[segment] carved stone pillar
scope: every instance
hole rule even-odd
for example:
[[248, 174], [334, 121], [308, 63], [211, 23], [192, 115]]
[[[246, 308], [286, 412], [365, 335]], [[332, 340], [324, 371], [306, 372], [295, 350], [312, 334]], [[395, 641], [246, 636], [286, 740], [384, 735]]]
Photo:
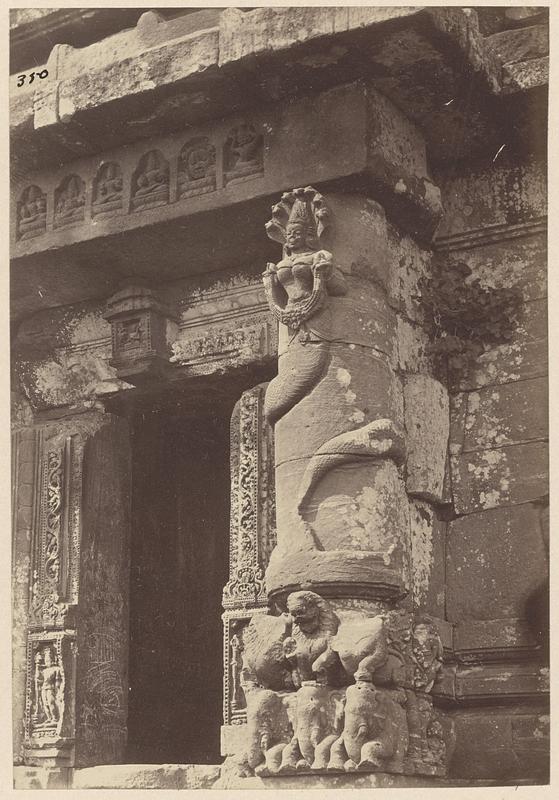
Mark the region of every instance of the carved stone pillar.
[[246, 628], [254, 614], [266, 612], [267, 606], [267, 594], [264, 578], [264, 572], [276, 540], [275, 521], [273, 434], [263, 415], [265, 386], [257, 386], [243, 393], [235, 408], [231, 420], [231, 452], [230, 577], [223, 591], [224, 653], [224, 725], [222, 729], [222, 753], [226, 755], [233, 752], [241, 725], [246, 724], [247, 712], [242, 676], [244, 642], [243, 638]]
[[444, 776], [452, 749], [452, 724], [435, 710], [430, 693], [442, 663], [443, 647], [432, 618], [416, 612], [414, 595], [411, 517], [405, 470], [408, 441], [404, 409], [405, 393], [400, 368], [398, 309], [394, 291], [399, 265], [405, 259], [402, 235], [391, 225], [379, 203], [358, 194], [323, 196], [311, 186], [285, 193], [273, 208], [267, 234], [283, 244], [283, 258], [276, 264], [268, 264], [263, 276], [270, 308], [280, 325], [278, 374], [266, 389], [265, 416], [274, 429], [277, 541], [265, 575], [272, 612], [254, 616], [243, 635], [243, 677], [247, 707], [247, 729], [243, 752], [237, 751], [237, 776], [269, 776], [310, 772], [348, 773], [352, 771]]
[[[123, 758], [126, 739], [127, 678], [129, 487], [129, 444], [127, 426], [123, 420], [91, 411], [16, 434], [14, 442], [20, 480], [14, 483], [14, 503], [16, 550], [22, 551], [28, 538], [29, 591], [24, 662], [13, 665], [25, 674], [25, 697], [22, 721], [19, 709], [14, 727], [23, 726], [23, 758], [26, 765], [59, 768], [117, 762]], [[21, 482], [23, 465], [27, 465], [27, 481]]]
[[[409, 547], [405, 487], [398, 471], [405, 454], [402, 391], [392, 365], [396, 342], [396, 314], [386, 301], [381, 282], [388, 266], [386, 220], [381, 206], [367, 199], [354, 196], [330, 198], [328, 204], [311, 188], [299, 193], [287, 194], [275, 209], [268, 231], [275, 238], [294, 239], [298, 229], [311, 231], [297, 248], [285, 245], [286, 257], [264, 276], [281, 322], [278, 373], [266, 395], [266, 414], [275, 431], [278, 542], [267, 572], [267, 586], [272, 598], [304, 586], [329, 597], [376, 600], [401, 598], [409, 585]], [[321, 287], [310, 291], [320, 299], [312, 310], [302, 307], [307, 289], [313, 282]]]

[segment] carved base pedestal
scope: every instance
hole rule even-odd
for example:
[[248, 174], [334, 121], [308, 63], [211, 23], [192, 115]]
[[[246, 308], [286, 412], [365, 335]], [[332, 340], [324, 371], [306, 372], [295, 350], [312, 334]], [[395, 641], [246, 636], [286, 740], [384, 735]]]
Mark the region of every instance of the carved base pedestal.
[[433, 709], [432, 701], [409, 690], [376, 688], [370, 681], [359, 680], [343, 689], [335, 689], [309, 680], [296, 692], [276, 692], [256, 687], [247, 693], [248, 726], [245, 733], [244, 754], [239, 763], [240, 773], [262, 777], [302, 774], [339, 774], [355, 772], [384, 772], [392, 774], [444, 776], [446, 772], [447, 751], [443, 718]]
[[254, 616], [242, 633], [243, 664], [241, 681], [246, 704], [246, 724], [226, 733], [223, 751], [230, 754], [225, 771], [239, 778], [363, 772], [444, 777], [453, 747], [452, 723], [434, 708], [430, 692], [441, 665], [442, 645], [432, 621], [416, 618], [406, 610], [387, 610], [378, 602], [350, 600], [331, 603], [312, 591], [298, 591], [287, 596], [287, 614]]
[[[374, 773], [344, 773], [281, 775], [270, 777], [239, 777], [224, 764], [221, 771], [221, 778], [211, 787], [215, 789], [259, 789], [273, 790], [282, 789], [302, 791], [306, 789], [323, 789], [327, 790], [338, 789], [347, 790], [351, 789], [412, 788], [440, 788], [452, 786], [472, 786], [471, 782], [464, 782], [450, 781], [445, 778], [420, 775], [399, 775], [380, 772]], [[480, 786], [490, 784], [479, 782]]]

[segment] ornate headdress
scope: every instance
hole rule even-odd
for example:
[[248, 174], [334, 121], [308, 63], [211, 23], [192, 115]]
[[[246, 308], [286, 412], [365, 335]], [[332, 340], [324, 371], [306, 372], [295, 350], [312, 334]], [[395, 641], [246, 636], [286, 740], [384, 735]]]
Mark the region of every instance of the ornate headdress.
[[304, 228], [308, 239], [318, 250], [320, 237], [328, 224], [329, 211], [325, 205], [323, 196], [312, 187], [298, 188], [283, 194], [280, 202], [272, 207], [272, 219], [265, 225], [268, 236], [285, 246], [287, 226], [293, 223], [300, 223]]

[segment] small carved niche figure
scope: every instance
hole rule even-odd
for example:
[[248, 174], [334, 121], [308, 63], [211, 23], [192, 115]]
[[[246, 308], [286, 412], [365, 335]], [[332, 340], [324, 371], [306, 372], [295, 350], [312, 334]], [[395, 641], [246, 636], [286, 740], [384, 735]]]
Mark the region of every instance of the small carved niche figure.
[[122, 194], [123, 186], [121, 168], [116, 162], [110, 162], [101, 165], [94, 180], [93, 191], [92, 214], [98, 214], [105, 213], [122, 208]]
[[414, 625], [412, 637], [412, 657], [414, 664], [414, 687], [425, 692], [431, 691], [436, 678], [442, 666], [443, 656], [443, 646], [435, 626], [428, 620], [420, 620]]
[[123, 320], [116, 323], [116, 339], [119, 353], [128, 350], [142, 348], [145, 337], [144, 321], [141, 317], [129, 320]]
[[55, 227], [60, 227], [70, 225], [84, 220], [85, 202], [85, 183], [78, 175], [74, 174], [64, 179], [55, 193], [55, 212], [54, 223]]
[[243, 630], [246, 626], [244, 620], [234, 622], [231, 628], [229, 665], [231, 682], [230, 683], [230, 704], [232, 719], [234, 723], [236, 719], [244, 719], [246, 712], [246, 699], [244, 693], [242, 682], [243, 656], [244, 645], [243, 644]]
[[284, 193], [279, 203], [272, 207], [273, 218], [266, 225], [268, 236], [284, 245], [283, 259], [276, 265], [269, 263], [262, 277], [269, 305], [275, 316], [284, 324], [295, 330], [320, 309], [327, 295], [333, 296], [347, 294], [345, 279], [339, 270], [334, 267], [331, 253], [320, 248], [320, 238], [328, 222], [329, 212], [325, 205], [323, 196], [311, 186]]
[[132, 209], [135, 210], [163, 205], [169, 202], [169, 164], [158, 150], [152, 150], [142, 156], [132, 182]]
[[263, 169], [263, 137], [252, 124], [242, 123], [231, 130], [225, 143], [224, 154], [225, 184], [231, 184], [262, 173]]
[[214, 191], [216, 187], [215, 158], [215, 148], [209, 141], [207, 137], [197, 137], [184, 145], [179, 154], [178, 169], [178, 193], [181, 198], [194, 196]]
[[35, 707], [33, 715], [33, 720], [35, 727], [46, 729], [56, 728], [61, 720], [64, 707], [64, 693], [65, 683], [63, 670], [59, 664], [53, 647], [47, 646], [37, 652], [34, 659], [35, 669], [34, 681], [35, 691]]
[[18, 203], [17, 212], [17, 239], [22, 240], [37, 236], [45, 232], [46, 228], [46, 196], [37, 185], [32, 185], [25, 189]]

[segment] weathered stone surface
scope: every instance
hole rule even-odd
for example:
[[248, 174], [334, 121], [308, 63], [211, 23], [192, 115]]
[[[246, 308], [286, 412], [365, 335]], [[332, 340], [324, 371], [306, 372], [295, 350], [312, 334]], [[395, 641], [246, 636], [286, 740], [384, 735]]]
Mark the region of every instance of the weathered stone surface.
[[547, 407], [548, 385], [547, 378], [536, 378], [531, 380], [527, 380], [487, 387], [476, 392], [471, 392], [456, 396], [455, 409], [464, 404], [463, 414], [460, 425], [457, 412], [453, 453], [473, 451], [517, 444], [533, 440], [546, 440], [548, 431], [548, 412]]
[[[391, 262], [387, 239], [388, 226], [385, 210], [382, 206], [365, 195], [352, 194], [328, 194], [328, 207], [334, 221], [339, 220], [338, 224], [326, 227], [322, 235], [326, 249], [335, 252], [336, 267], [343, 273], [347, 281], [354, 278], [357, 290], [366, 291], [366, 283], [376, 284], [376, 291], [367, 292], [378, 302], [386, 289]], [[353, 320], [347, 320], [348, 324]]]
[[542, 299], [547, 296], [547, 244], [542, 226], [538, 223], [532, 226], [518, 227], [510, 226], [495, 234], [494, 238], [486, 237], [468, 239], [467, 233], [461, 238], [453, 242], [448, 240], [440, 245], [441, 249], [451, 248], [452, 257], [464, 260], [472, 272], [471, 280], [479, 280], [481, 286], [489, 290], [497, 290], [508, 288], [518, 291], [525, 302]]
[[446, 605], [448, 618], [454, 622], [470, 619], [520, 618], [525, 617], [525, 604], [529, 596], [539, 585], [546, 573], [545, 554], [537, 526], [537, 512], [531, 504], [526, 504], [507, 508], [495, 509], [469, 515], [449, 523], [447, 550], [447, 573]]
[[[129, 445], [125, 422], [107, 416], [83, 413], [72, 418], [51, 422], [30, 433], [35, 437], [36, 463], [32, 464], [28, 502], [33, 505], [27, 518], [32, 536], [28, 550], [30, 584], [28, 612], [25, 602], [19, 605], [25, 615], [27, 648], [23, 655], [16, 647], [14, 672], [25, 677], [24, 749], [26, 764], [47, 767], [116, 761], [121, 757], [126, 736], [127, 672], [126, 650], [128, 561]], [[22, 725], [22, 709], [17, 707], [13, 723]], [[16, 632], [21, 622], [16, 615]]]
[[[331, 344], [328, 372], [323, 374], [324, 367], [321, 363], [314, 367], [312, 344], [305, 345], [297, 355], [300, 373], [288, 362], [288, 353], [281, 356], [279, 365], [284, 391], [292, 393], [295, 400], [295, 391], [298, 387], [297, 378], [310, 376], [312, 367], [316, 378], [308, 387], [308, 394], [299, 392], [299, 403], [276, 423], [277, 437], [276, 461], [277, 467], [296, 458], [309, 458], [323, 445], [342, 431], [356, 430], [379, 419], [393, 419], [399, 424], [402, 418], [401, 400], [398, 396], [398, 381], [382, 356], [369, 348], [351, 347], [351, 343], [345, 344]], [[375, 393], [371, 392], [371, 383], [374, 379]], [[283, 430], [289, 431], [289, 436], [282, 437]], [[293, 347], [289, 357], [293, 359]], [[287, 373], [285, 379], [281, 375]], [[318, 423], [309, 425], [311, 421]]]
[[239, 751], [246, 751], [249, 742], [248, 738], [248, 733], [246, 724], [241, 725], [237, 724], [232, 725], [222, 725], [220, 735], [220, 753], [225, 758], [234, 755]]
[[16, 29], [22, 26], [42, 19], [52, 14], [52, 9], [12, 9], [10, 16], [10, 29]]
[[[393, 464], [387, 461], [380, 461], [368, 467], [359, 462], [360, 467], [351, 465], [335, 467], [329, 471], [318, 485], [306, 507], [304, 517], [312, 527], [315, 538], [321, 550], [362, 551], [380, 562], [400, 569], [406, 566], [407, 523], [407, 506], [396, 468]], [[278, 515], [278, 526], [286, 523], [281, 513], [287, 501], [282, 489], [277, 493]], [[306, 541], [301, 532], [302, 522], [294, 529], [291, 536], [293, 543]], [[290, 463], [276, 471], [281, 481], [286, 479]]]
[[486, 38], [486, 45], [492, 49], [499, 57], [502, 63], [506, 65], [546, 56], [549, 49], [549, 34], [547, 25], [535, 25], [514, 30], [503, 31]]
[[84, 47], [91, 43], [110, 36], [126, 28], [135, 26], [142, 13], [142, 9], [123, 8], [55, 9], [13, 9], [10, 15], [10, 69], [20, 74], [27, 68], [41, 69], [37, 64], [45, 64], [55, 42], [64, 42], [79, 47]]
[[549, 8], [544, 6], [532, 6], [524, 7], [518, 6], [515, 6], [504, 9], [504, 27], [511, 28], [522, 27], [526, 25], [530, 25], [536, 22], [543, 22], [549, 19]]
[[442, 498], [449, 433], [449, 408], [448, 393], [441, 383], [425, 375], [414, 375], [407, 378], [404, 385], [404, 402], [408, 452], [406, 485], [408, 493], [435, 502], [441, 502]]
[[164, 764], [148, 765], [116, 764], [108, 766], [99, 766], [75, 770], [72, 777], [71, 785], [72, 789], [160, 789], [165, 790], [210, 789], [218, 779], [220, 774], [220, 767], [216, 765], [206, 765], [190, 764], [186, 765]]
[[474, 704], [480, 701], [489, 699], [500, 700], [521, 699], [531, 701], [542, 699], [549, 691], [549, 669], [541, 666], [538, 662], [526, 662], [513, 663], [502, 665], [488, 664], [459, 667], [456, 673], [455, 693], [457, 700]]
[[33, 423], [33, 412], [30, 404], [23, 392], [20, 381], [17, 380], [12, 382], [17, 385], [10, 391], [10, 419], [11, 429], [14, 433], [21, 428], [30, 427]]
[[520, 698], [530, 700], [542, 699], [549, 691], [549, 667], [543, 667], [536, 662], [528, 663], [521, 662], [516, 664], [514, 663], [503, 666], [485, 663], [481, 668], [477, 666], [458, 668], [456, 674], [456, 697], [471, 703], [489, 698]]
[[400, 370], [405, 374], [421, 373], [431, 375], [434, 371], [434, 364], [430, 338], [424, 328], [419, 325], [410, 323], [406, 318], [398, 315], [397, 320], [397, 361], [392, 365], [395, 370]]
[[[516, 781], [529, 776], [533, 780], [545, 782], [548, 778], [548, 767], [541, 755], [540, 736], [546, 737], [545, 727], [547, 719], [546, 714], [526, 714], [525, 710], [520, 707], [515, 711], [502, 710], [491, 714], [475, 712], [454, 715], [457, 739], [452, 765], [453, 774], [458, 778], [481, 779], [490, 777], [503, 781]], [[525, 742], [521, 742], [514, 736], [513, 731], [524, 724], [527, 718], [539, 733], [536, 739], [532, 741], [530, 749], [532, 757], [531, 764], [526, 757]], [[483, 752], [478, 749], [477, 742], [481, 739], [484, 743]]]
[[86, 442], [84, 453], [83, 485], [80, 509], [82, 523], [78, 636], [78, 658], [76, 674], [76, 767], [122, 762], [127, 735], [128, 681], [128, 584], [130, 569], [130, 492], [131, 470], [130, 436], [127, 421], [114, 417], [101, 419], [100, 429]]
[[254, 10], [246, 14], [237, 9], [228, 9], [222, 14], [220, 22], [220, 64], [232, 62], [252, 55], [278, 50], [285, 50], [292, 46], [313, 39], [343, 32], [353, 28], [358, 28], [385, 22], [417, 13], [415, 9], [408, 8], [396, 9], [379, 9], [329, 8], [325, 14], [324, 9], [299, 7], [286, 9], [278, 8], [265, 8]]
[[516, 618], [509, 616], [503, 619], [481, 619], [468, 617], [454, 623], [453, 646], [455, 652], [461, 661], [473, 661], [477, 658], [487, 661], [499, 654], [504, 658], [510, 659], [521, 653], [533, 651], [537, 644], [535, 635], [528, 620], [524, 618]]
[[[247, 364], [267, 364], [277, 355], [277, 336], [276, 327], [267, 308], [261, 282], [253, 275], [228, 272], [213, 276], [210, 280], [190, 280], [162, 284], [159, 293], [162, 301], [178, 305], [180, 321], [177, 329], [169, 325], [169, 359], [173, 374], [194, 376], [244, 370]], [[45, 310], [27, 319], [19, 327], [13, 343], [14, 358], [18, 363], [19, 381], [33, 405], [17, 393], [13, 398], [12, 423], [19, 426], [28, 418], [33, 408], [42, 409], [65, 406], [79, 408], [83, 403], [92, 405], [97, 399], [131, 387], [127, 382], [117, 377], [116, 368], [110, 363], [112, 352], [110, 326], [104, 318], [105, 303], [89, 303], [73, 306], [71, 312], [66, 308]]]
[[[406, 497], [395, 464], [403, 459], [402, 396], [400, 385], [388, 362], [394, 360], [395, 314], [383, 304], [383, 290], [367, 279], [369, 258], [375, 268], [375, 256], [364, 244], [363, 231], [372, 216], [382, 249], [384, 242], [384, 215], [365, 201], [345, 203], [334, 195], [332, 206], [319, 195], [320, 213], [313, 212], [318, 197], [309, 189], [289, 192], [273, 210], [273, 217], [267, 228], [270, 237], [284, 243], [284, 258], [276, 265], [270, 264], [264, 276], [270, 306], [281, 321], [278, 376], [267, 386], [265, 412], [275, 431], [278, 544], [267, 569], [267, 589], [273, 593], [298, 584], [305, 574], [310, 585], [342, 587], [353, 573], [355, 583], [379, 585], [382, 591], [400, 592], [400, 581], [409, 582], [407, 560], [409, 529]], [[358, 259], [363, 278], [337, 277], [337, 271]], [[356, 210], [362, 217], [352, 244]], [[305, 222], [307, 232], [302, 242], [298, 229]], [[324, 290], [320, 269], [331, 282]]]
[[532, 59], [518, 63], [508, 64], [504, 67], [503, 74], [503, 83], [504, 91], [509, 92], [515, 92], [548, 85], [549, 81], [549, 57], [545, 57]]
[[512, 744], [521, 769], [529, 773], [537, 770], [545, 781], [548, 774], [548, 757], [550, 733], [550, 719], [548, 714], [541, 714], [537, 716], [533, 715], [519, 716], [512, 720]]
[[422, 247], [409, 236], [403, 236], [399, 229], [390, 224], [387, 227], [389, 252], [391, 257], [388, 287], [389, 303], [394, 307], [405, 317], [412, 322], [420, 323], [424, 322], [425, 314], [421, 299], [421, 283], [429, 275], [431, 268], [431, 251]]
[[452, 489], [455, 509], [458, 514], [469, 514], [475, 511], [528, 502], [542, 497], [548, 493], [548, 445], [543, 442], [530, 442], [508, 446], [463, 453], [462, 455], [451, 457]]
[[102, 317], [102, 308], [73, 308], [73, 314], [61, 309], [42, 313], [28, 320], [20, 327], [17, 338], [14, 342], [14, 357], [18, 363], [21, 382], [33, 407], [37, 408], [78, 405], [84, 402], [92, 402], [98, 396], [121, 388], [125, 384], [117, 379], [115, 370], [108, 364], [111, 353], [110, 328]]
[[[550, 689], [549, 667], [542, 667], [540, 660], [530, 660], [531, 652], [506, 647], [500, 650], [485, 650], [481, 648], [464, 655], [458, 654], [460, 661], [459, 665], [445, 664], [440, 673], [432, 693], [443, 702], [453, 706], [474, 707], [484, 704], [506, 703], [524, 701], [532, 708], [545, 702]], [[506, 626], [511, 628], [508, 620]]]
[[[475, 15], [461, 9], [363, 9], [271, 8], [244, 12], [239, 9], [224, 9], [217, 24], [210, 18], [204, 30], [194, 30], [189, 14], [167, 22], [157, 15], [144, 14], [136, 27], [77, 50], [64, 45], [64, 56], [59, 60], [56, 45], [48, 63], [56, 90], [47, 101], [53, 103], [46, 130], [59, 137], [59, 155], [64, 161], [72, 157], [72, 149], [93, 152], [109, 115], [110, 101], [124, 102], [139, 115], [137, 102], [141, 101], [143, 114], [133, 127], [113, 118], [113, 125], [104, 131], [105, 147], [132, 140], [139, 131], [151, 133], [154, 128], [184, 126], [181, 110], [189, 124], [250, 102], [261, 103], [270, 92], [270, 80], [276, 78], [274, 94], [290, 95], [313, 83], [318, 69], [323, 82], [331, 83], [336, 73], [332, 66], [347, 70], [350, 78], [363, 72], [363, 59], [353, 58], [357, 47], [380, 75], [379, 88], [402, 107], [408, 102], [412, 117], [426, 121], [431, 138], [438, 139], [440, 99], [434, 97], [438, 89], [449, 95], [461, 78], [440, 39], [450, 40], [466, 60], [467, 66], [485, 92], [498, 91], [498, 62], [483, 45]], [[27, 157], [46, 160], [46, 137], [30, 132], [31, 108], [17, 120], [16, 144], [26, 139], [31, 151]], [[278, 83], [274, 70], [274, 57], [293, 46], [300, 48]], [[409, 74], [419, 60], [423, 65], [423, 90], [409, 93]], [[469, 117], [443, 108], [447, 125], [467, 122]], [[255, 82], [244, 63], [257, 59], [263, 80]], [[469, 114], [474, 126], [472, 144], [480, 143], [480, 115]], [[213, 80], [206, 92], [200, 90], [200, 76], [210, 72]], [[484, 120], [482, 127], [491, 128], [491, 121]], [[408, 46], [400, 47], [404, 37]]]
[[510, 342], [487, 347], [466, 372], [456, 378], [457, 390], [469, 390], [481, 387], [540, 377], [547, 375], [547, 305], [545, 300], [536, 300], [525, 305], [520, 322]]
[[12, 743], [15, 764], [22, 764], [24, 739], [24, 714], [26, 698], [26, 677], [25, 672], [28, 616], [33, 528], [35, 522], [33, 486], [36, 474], [38, 454], [38, 434], [32, 427], [12, 435], [12, 495], [14, 522], [12, 536], [12, 601], [13, 605], [12, 624], [12, 722], [13, 726]]
[[405, 775], [396, 775], [378, 772], [373, 774], [348, 774], [280, 776], [240, 778], [236, 776], [228, 776], [223, 767], [221, 780], [212, 788], [221, 789], [240, 790], [249, 789], [284, 790], [299, 791], [317, 789], [331, 790], [374, 789], [398, 788], [405, 789], [438, 788], [479, 785], [477, 786], [504, 785], [498, 781], [475, 782], [471, 780], [465, 781], [436, 777]]
[[486, 230], [498, 225], [506, 226], [505, 230], [499, 231], [501, 239], [507, 227], [541, 218], [546, 214], [546, 173], [544, 164], [539, 160], [532, 159], [519, 163], [501, 163], [497, 159], [490, 170], [470, 169], [464, 174], [450, 175], [434, 174], [435, 183], [440, 187], [446, 214], [437, 232], [438, 243], [453, 235], [469, 233], [470, 238], [473, 231]]
[[67, 789], [71, 787], [72, 775], [72, 770], [66, 767], [53, 768], [22, 766], [15, 766], [13, 772], [13, 788], [17, 790], [24, 789]]
[[[150, 19], [145, 14], [136, 27], [90, 45], [86, 48], [76, 49], [67, 45], [55, 45], [46, 64], [49, 69], [51, 79], [61, 81], [61, 92], [53, 118], [55, 122], [65, 115], [68, 119], [77, 111], [101, 104], [109, 99], [113, 99], [148, 90], [177, 80], [217, 64], [217, 53], [218, 32], [215, 27], [202, 32], [192, 31], [192, 22], [184, 18], [168, 22]], [[107, 82], [108, 95], [103, 96], [99, 91], [101, 75], [108, 79], [112, 74], [119, 79]], [[90, 77], [79, 79], [84, 57], [88, 60], [92, 68]], [[182, 52], [182, 66], [177, 70], [177, 63], [173, 64], [172, 54], [177, 55]], [[122, 59], [123, 47], [129, 55], [128, 59]], [[142, 67], [145, 73], [141, 75]]]
[[449, 435], [449, 454], [456, 456], [462, 454], [465, 436], [465, 421], [468, 404], [469, 392], [460, 392], [449, 397], [450, 424]]
[[116, 368], [118, 378], [136, 385], [149, 384], [153, 385], [170, 373], [169, 343], [176, 338], [179, 320], [177, 308], [173, 305], [166, 305], [158, 294], [149, 288], [140, 284], [129, 284], [108, 299], [104, 318], [111, 324], [111, 357], [109, 364]]
[[519, 763], [521, 772], [525, 774], [534, 774], [543, 782], [549, 782], [549, 774], [550, 720], [548, 715], [544, 713], [537, 716], [527, 716], [523, 718], [514, 719], [512, 723], [512, 737], [514, 751]]
[[410, 503], [411, 554], [411, 578], [413, 589], [413, 598], [414, 606], [436, 617], [445, 618], [445, 555], [446, 523], [439, 520], [430, 504], [420, 500], [415, 500]]

